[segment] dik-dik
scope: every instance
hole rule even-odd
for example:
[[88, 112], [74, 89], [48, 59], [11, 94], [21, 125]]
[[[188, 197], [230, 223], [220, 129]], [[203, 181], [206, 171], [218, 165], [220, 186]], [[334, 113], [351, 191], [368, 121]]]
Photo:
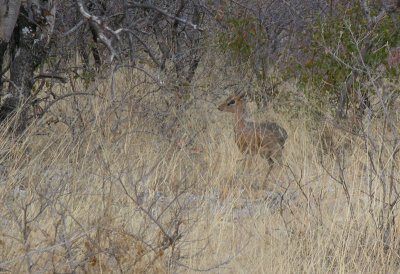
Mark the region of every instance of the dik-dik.
[[218, 107], [219, 110], [227, 112], [234, 113], [235, 117], [235, 126], [234, 124], [235, 139], [237, 146], [242, 153], [254, 154], [258, 154], [269, 161], [270, 164], [281, 160], [283, 147], [288, 136], [286, 130], [275, 123], [267, 121], [262, 123], [247, 122], [245, 119], [245, 108], [244, 93], [238, 95], [230, 96]]

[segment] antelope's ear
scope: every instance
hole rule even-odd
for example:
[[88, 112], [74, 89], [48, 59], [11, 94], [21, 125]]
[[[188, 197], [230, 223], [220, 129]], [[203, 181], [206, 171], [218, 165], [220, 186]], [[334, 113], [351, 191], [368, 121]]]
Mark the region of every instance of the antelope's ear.
[[246, 93], [242, 91], [242, 93], [241, 91], [238, 95], [238, 98], [242, 99], [246, 94], [244, 94]]

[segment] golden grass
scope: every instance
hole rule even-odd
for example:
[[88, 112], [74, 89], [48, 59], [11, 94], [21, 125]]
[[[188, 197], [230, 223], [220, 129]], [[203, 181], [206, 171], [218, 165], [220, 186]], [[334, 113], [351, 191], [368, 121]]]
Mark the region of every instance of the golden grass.
[[[117, 82], [118, 99], [112, 102], [106, 83], [99, 91], [103, 98], [83, 98], [80, 103], [84, 126], [75, 133], [70, 129], [81, 124], [70, 122], [76, 114], [69, 109], [75, 103], [71, 98], [60, 103], [54, 111], [55, 115], [64, 114], [60, 123], [49, 127], [33, 125], [18, 141], [3, 133], [0, 142], [1, 161], [0, 172], [0, 269], [14, 273], [32, 272], [145, 273], [165, 273], [206, 271], [214, 273], [389, 273], [397, 271], [399, 262], [396, 230], [392, 229], [392, 239], [389, 247], [385, 247], [379, 230], [374, 222], [379, 211], [379, 198], [372, 200], [366, 195], [370, 176], [368, 154], [363, 141], [339, 130], [330, 131], [337, 152], [345, 146], [343, 158], [340, 153], [324, 154], [319, 143], [325, 127], [311, 131], [302, 117], [292, 122], [275, 113], [275, 117], [288, 129], [289, 137], [285, 150], [284, 165], [275, 166], [267, 178], [268, 164], [261, 157], [242, 156], [234, 144], [231, 117], [216, 110], [213, 104], [202, 101], [194, 105], [180, 120], [180, 126], [172, 143], [160, 133], [155, 106], [158, 101], [151, 96], [136, 102], [152, 87], [136, 85], [141, 76], [130, 76]], [[381, 188], [376, 178], [372, 178], [373, 193], [379, 194]], [[334, 180], [342, 180], [348, 189], [348, 196], [342, 184]], [[340, 172], [340, 164], [343, 160], [345, 168]]]

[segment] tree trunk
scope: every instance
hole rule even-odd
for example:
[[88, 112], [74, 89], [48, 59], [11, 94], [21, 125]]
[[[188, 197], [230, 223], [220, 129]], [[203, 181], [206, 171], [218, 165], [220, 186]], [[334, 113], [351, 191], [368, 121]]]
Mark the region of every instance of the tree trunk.
[[53, 15], [49, 16], [43, 16], [41, 7], [38, 1], [32, 1], [32, 5], [25, 4], [21, 5], [16, 27], [14, 29], [12, 43], [10, 44], [11, 52], [10, 81], [8, 94], [2, 97], [2, 104], [0, 108], [0, 123], [15, 114], [18, 114], [15, 121], [14, 128], [18, 134], [26, 128], [28, 120], [28, 109], [31, 93], [34, 83], [34, 72], [39, 65], [42, 64], [46, 56], [47, 48], [54, 25], [54, 15], [55, 9], [49, 9]]
[[17, 20], [19, 13], [20, 8], [21, 0], [16, 0], [12, 1], [6, 0], [0, 0], [0, 94], [3, 90], [3, 84], [2, 73], [3, 69], [4, 57], [6, 51]]
[[4, 55], [7, 49], [8, 43], [6, 42], [0, 41], [0, 93], [2, 92], [3, 88], [2, 72], [3, 70]]
[[20, 8], [21, 1], [19, 0], [0, 0], [0, 43], [3, 42], [9, 42], [10, 39], [18, 17]]

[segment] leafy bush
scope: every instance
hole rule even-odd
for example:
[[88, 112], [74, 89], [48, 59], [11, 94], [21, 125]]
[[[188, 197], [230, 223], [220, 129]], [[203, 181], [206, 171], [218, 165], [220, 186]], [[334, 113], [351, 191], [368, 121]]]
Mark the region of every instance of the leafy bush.
[[[305, 94], [308, 96], [319, 98], [327, 98], [330, 102], [331, 106], [336, 106], [341, 92], [345, 86], [352, 72], [356, 74], [352, 83], [352, 90], [359, 89], [365, 94], [371, 94], [366, 85], [369, 73], [376, 70], [380, 66], [385, 66], [383, 77], [398, 77], [397, 69], [389, 68], [386, 61], [388, 57], [388, 48], [395, 47], [400, 41], [400, 35], [393, 22], [389, 16], [384, 17], [370, 28], [365, 15], [359, 4], [356, 4], [350, 7], [341, 7], [338, 11], [339, 16], [333, 16], [326, 18], [320, 18], [318, 22], [311, 27], [311, 40], [310, 45], [304, 48], [304, 52], [308, 57], [306, 62], [297, 66], [297, 69], [300, 73], [300, 82], [304, 85], [310, 85], [315, 88], [309, 89], [313, 91], [318, 90], [319, 94]], [[357, 95], [353, 92], [349, 94], [350, 104], [355, 102]], [[371, 10], [373, 17], [379, 10]]]

